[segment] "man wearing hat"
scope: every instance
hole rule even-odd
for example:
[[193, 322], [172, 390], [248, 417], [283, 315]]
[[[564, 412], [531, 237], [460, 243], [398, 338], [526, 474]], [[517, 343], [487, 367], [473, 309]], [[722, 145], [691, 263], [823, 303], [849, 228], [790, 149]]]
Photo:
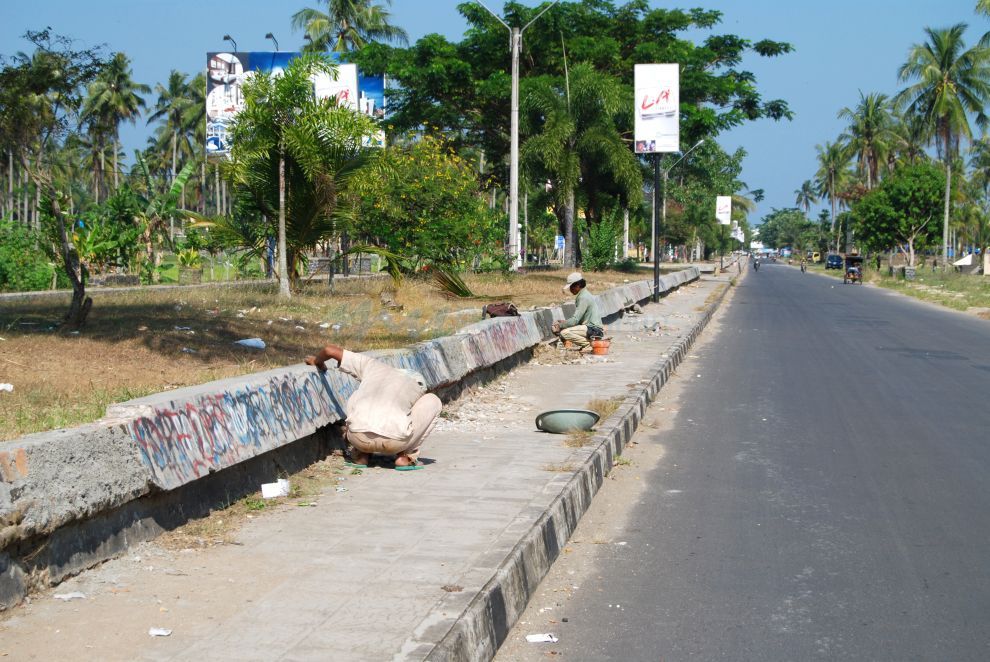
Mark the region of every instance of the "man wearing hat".
[[556, 321], [552, 331], [565, 341], [570, 341], [575, 348], [582, 351], [590, 348], [592, 339], [602, 338], [604, 334], [602, 321], [595, 298], [586, 288], [586, 282], [581, 273], [573, 272], [567, 278], [562, 291], [576, 295], [575, 303], [576, 307], [575, 313], [569, 319]]
[[351, 446], [351, 463], [367, 467], [373, 454], [395, 455], [395, 470], [406, 471], [421, 468], [417, 461], [421, 445], [431, 430], [441, 410], [441, 401], [436, 395], [426, 392], [425, 379], [414, 371], [395, 368], [364, 354], [349, 351], [330, 343], [314, 356], [308, 356], [304, 362], [322, 371], [327, 371], [326, 360], [336, 360], [341, 371], [359, 380], [359, 388], [348, 398], [345, 437]]

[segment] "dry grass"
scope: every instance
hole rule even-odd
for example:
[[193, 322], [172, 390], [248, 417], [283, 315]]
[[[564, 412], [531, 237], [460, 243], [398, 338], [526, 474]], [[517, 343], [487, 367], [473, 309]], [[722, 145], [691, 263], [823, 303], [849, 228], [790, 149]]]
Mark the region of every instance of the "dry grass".
[[[495, 298], [511, 300], [521, 308], [558, 303], [572, 299], [561, 292], [566, 270], [519, 275], [490, 274], [466, 276], [465, 281], [478, 296], [472, 299], [451, 299], [440, 294], [426, 278], [407, 278], [394, 294], [403, 311], [384, 309], [378, 293], [388, 282], [377, 279], [338, 281], [332, 296], [324, 284], [312, 284], [288, 301], [280, 301], [273, 286], [216, 287], [93, 293], [94, 303], [87, 326], [76, 336], [56, 329], [68, 305], [68, 296], [0, 301], [0, 381], [15, 385], [12, 393], [0, 392], [0, 440], [15, 438], [27, 433], [90, 422], [102, 416], [108, 404], [166, 390], [300, 362], [328, 341], [359, 351], [406, 346], [414, 342], [450, 334], [480, 318], [481, 306]], [[589, 288], [596, 293], [638, 277], [618, 272], [588, 273]], [[268, 346], [263, 352], [233, 345], [235, 340], [260, 336]]]
[[582, 448], [590, 444], [594, 434], [592, 431], [576, 430], [569, 433], [568, 434], [564, 441], [564, 445], [570, 448]]
[[552, 464], [547, 464], [542, 467], [543, 470], [548, 472], [563, 473], [571, 473], [576, 470], [576, 466], [571, 463], [550, 463]]
[[624, 396], [617, 396], [606, 399], [594, 399], [588, 402], [585, 407], [588, 410], [598, 413], [602, 422], [610, 417], [618, 408], [624, 400]]

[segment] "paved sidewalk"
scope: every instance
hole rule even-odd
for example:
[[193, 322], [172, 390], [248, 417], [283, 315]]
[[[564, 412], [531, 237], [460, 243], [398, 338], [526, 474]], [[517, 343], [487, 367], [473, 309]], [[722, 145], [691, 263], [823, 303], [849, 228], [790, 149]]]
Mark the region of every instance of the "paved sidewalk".
[[[567, 448], [564, 436], [540, 433], [533, 423], [539, 411], [563, 407], [584, 408], [590, 400], [630, 396], [654, 378], [661, 357], [691, 332], [728, 281], [727, 276], [696, 282], [608, 328], [614, 342], [607, 359], [588, 358], [574, 364], [550, 365], [538, 360], [522, 366], [456, 403], [427, 442], [422, 456], [434, 461], [420, 471], [402, 473], [378, 468], [345, 479], [342, 493], [330, 488], [311, 507], [282, 510], [252, 519], [237, 535], [236, 543], [202, 550], [170, 551], [152, 543], [139, 546], [126, 556], [86, 572], [0, 617], [0, 655], [19, 660], [360, 660], [421, 659], [494, 576], [521, 540], [529, 533], [589, 454], [590, 448]], [[64, 602], [53, 597], [77, 590], [86, 598]], [[152, 626], [172, 630], [168, 637], [149, 637]]]

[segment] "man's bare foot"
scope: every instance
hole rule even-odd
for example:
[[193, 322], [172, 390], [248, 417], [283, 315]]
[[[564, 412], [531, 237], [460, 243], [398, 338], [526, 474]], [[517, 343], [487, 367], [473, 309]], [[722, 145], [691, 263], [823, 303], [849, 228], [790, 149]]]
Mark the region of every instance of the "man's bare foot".
[[396, 455], [395, 466], [411, 466], [416, 464], [415, 460], [404, 454]]

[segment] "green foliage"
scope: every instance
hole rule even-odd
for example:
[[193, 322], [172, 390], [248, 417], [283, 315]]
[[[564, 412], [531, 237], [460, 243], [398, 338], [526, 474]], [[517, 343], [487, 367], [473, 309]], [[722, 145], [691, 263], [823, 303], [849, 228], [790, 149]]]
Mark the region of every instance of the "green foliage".
[[237, 208], [232, 219], [199, 219], [198, 226], [211, 227], [223, 237], [224, 242], [237, 244], [258, 258], [266, 254], [266, 239], [277, 235], [280, 211], [279, 194], [279, 169], [282, 162], [287, 191], [284, 208], [289, 278], [294, 281], [298, 276], [303, 252], [347, 229], [353, 221], [356, 202], [348, 192], [351, 180], [378, 157], [375, 153], [362, 147], [362, 140], [378, 129], [374, 121], [348, 108], [338, 107], [333, 99], [314, 100], [310, 75], [318, 70], [334, 74], [337, 69], [322, 56], [308, 55], [292, 61], [280, 77], [262, 73], [255, 76], [243, 87], [245, 106], [233, 124], [231, 160], [224, 169], [237, 190]]
[[[721, 12], [701, 9], [681, 10], [654, 8], [639, 0], [620, 4], [607, 0], [559, 3], [530, 26], [525, 33], [526, 53], [519, 65], [525, 98], [527, 82], [541, 76], [563, 77], [565, 51], [568, 64], [585, 63], [604, 76], [611, 77], [624, 88], [627, 101], [619, 130], [631, 130], [633, 64], [645, 62], [677, 62], [681, 64], [681, 123], [686, 143], [762, 117], [779, 119], [791, 117], [786, 102], [762, 99], [753, 74], [741, 68], [744, 57], [751, 53], [770, 58], [792, 51], [790, 44], [762, 40], [753, 42], [735, 35], [715, 32], [722, 19]], [[465, 143], [481, 147], [490, 163], [498, 164], [493, 175], [500, 183], [509, 181], [503, 158], [509, 151], [509, 135], [504, 129], [509, 115], [510, 91], [505, 29], [478, 3], [464, 2], [458, 8], [470, 27], [461, 42], [452, 42], [436, 34], [427, 35], [408, 48], [395, 49], [380, 45], [368, 46], [355, 56], [362, 69], [370, 73], [385, 73], [398, 84], [390, 91], [390, 119], [400, 131], [416, 128], [426, 122]], [[546, 7], [506, 3], [506, 21], [511, 25], [525, 25]]]
[[938, 166], [923, 163], [901, 167], [882, 181], [880, 185], [857, 202], [852, 209], [853, 225], [858, 240], [869, 250], [887, 250], [906, 245], [909, 256], [909, 263], [913, 266], [915, 252], [937, 243], [940, 228], [937, 220], [942, 210], [942, 198], [945, 185], [945, 175]]
[[489, 210], [478, 194], [477, 180], [473, 167], [449, 148], [442, 139], [428, 135], [407, 144], [387, 148], [374, 168], [367, 169], [355, 186], [355, 194], [359, 196], [353, 227], [356, 235], [365, 236], [387, 246], [390, 251], [412, 258], [415, 262], [464, 268], [471, 265], [475, 258], [504, 253], [502, 229], [495, 214]]
[[639, 270], [639, 264], [634, 258], [627, 258], [614, 264], [614, 269], [623, 273], [637, 273]]
[[582, 266], [585, 270], [598, 271], [604, 271], [614, 264], [619, 237], [619, 231], [616, 223], [609, 217], [596, 224], [589, 226], [589, 238], [583, 256]]
[[178, 264], [182, 267], [187, 268], [199, 268], [202, 264], [202, 260], [198, 250], [192, 248], [188, 248], [180, 251], [177, 255]]
[[0, 220], [0, 291], [31, 291], [48, 289], [52, 285], [54, 266], [40, 246], [40, 238], [37, 233], [9, 220]]
[[759, 239], [765, 246], [776, 249], [788, 247], [801, 251], [816, 248], [819, 231], [819, 226], [807, 219], [803, 212], [795, 208], [773, 209], [770, 214], [764, 217], [762, 223], [759, 227]]

